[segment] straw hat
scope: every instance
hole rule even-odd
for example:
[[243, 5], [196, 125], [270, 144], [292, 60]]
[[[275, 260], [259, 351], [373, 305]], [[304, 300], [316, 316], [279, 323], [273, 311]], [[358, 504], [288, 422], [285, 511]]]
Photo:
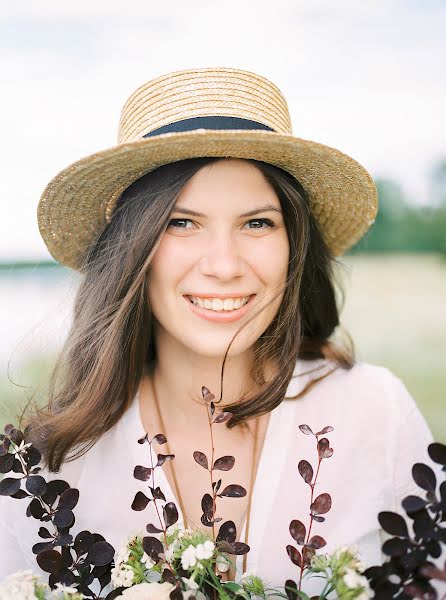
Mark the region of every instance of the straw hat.
[[123, 107], [119, 129], [118, 145], [77, 161], [57, 174], [42, 193], [38, 208], [38, 223], [41, 234], [52, 256], [64, 265], [80, 271], [89, 247], [112, 217], [114, 207], [122, 192], [139, 177], [165, 164], [194, 157], [229, 157], [259, 160], [279, 167], [298, 179], [308, 193], [311, 209], [321, 229], [324, 239], [335, 256], [342, 254], [362, 237], [374, 221], [377, 210], [377, 191], [372, 179], [366, 170], [352, 158], [333, 148], [293, 136], [287, 103], [279, 89], [267, 79], [254, 73], [232, 68], [200, 68], [170, 73], [145, 83], [132, 94]]

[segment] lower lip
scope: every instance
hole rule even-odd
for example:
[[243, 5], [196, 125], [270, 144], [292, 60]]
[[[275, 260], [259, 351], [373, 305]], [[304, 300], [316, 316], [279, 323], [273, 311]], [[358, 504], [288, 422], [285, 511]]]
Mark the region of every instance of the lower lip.
[[248, 302], [240, 308], [229, 311], [224, 311], [218, 312], [202, 308], [192, 303], [188, 296], [183, 296], [189, 307], [195, 314], [204, 319], [210, 321], [223, 323], [232, 322], [242, 318], [249, 311], [255, 296], [255, 294], [250, 296]]

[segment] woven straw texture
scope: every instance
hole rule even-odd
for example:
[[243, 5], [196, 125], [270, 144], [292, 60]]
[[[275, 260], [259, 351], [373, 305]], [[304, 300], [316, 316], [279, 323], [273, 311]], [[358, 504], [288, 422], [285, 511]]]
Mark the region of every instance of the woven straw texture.
[[[254, 159], [280, 167], [298, 179], [308, 193], [311, 209], [320, 227], [325, 241], [335, 256], [341, 255], [364, 235], [374, 221], [377, 210], [377, 193], [372, 178], [360, 164], [340, 151], [315, 142], [293, 137], [286, 101], [277, 87], [266, 79], [250, 72], [234, 69], [221, 68], [217, 69], [197, 69], [172, 73], [146, 83], [133, 93], [123, 107], [120, 121], [118, 145], [77, 161], [59, 173], [45, 188], [38, 205], [38, 221], [41, 234], [52, 256], [60, 263], [79, 271], [88, 248], [112, 217], [113, 209], [121, 193], [139, 177], [165, 164], [189, 158], [206, 156]], [[190, 118], [213, 115], [228, 116], [254, 120], [270, 127], [274, 131], [254, 130], [201, 130], [164, 134], [142, 139], [144, 135], [164, 125]]]

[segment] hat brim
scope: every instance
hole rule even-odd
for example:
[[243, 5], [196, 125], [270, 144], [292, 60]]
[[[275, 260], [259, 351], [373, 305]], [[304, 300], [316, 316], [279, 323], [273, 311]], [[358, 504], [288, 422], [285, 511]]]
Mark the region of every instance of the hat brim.
[[377, 190], [369, 173], [355, 160], [338, 150], [319, 143], [273, 132], [252, 130], [196, 130], [191, 132], [169, 133], [118, 145], [78, 160], [60, 172], [45, 188], [38, 206], [38, 223], [41, 234], [52, 256], [62, 264], [79, 271], [89, 247], [106, 225], [115, 204], [122, 192], [139, 177], [163, 165], [194, 157], [229, 157], [262, 161], [281, 168], [299, 180], [308, 194], [311, 210], [319, 225], [324, 239], [334, 256], [341, 255], [362, 237], [374, 221], [378, 207]]

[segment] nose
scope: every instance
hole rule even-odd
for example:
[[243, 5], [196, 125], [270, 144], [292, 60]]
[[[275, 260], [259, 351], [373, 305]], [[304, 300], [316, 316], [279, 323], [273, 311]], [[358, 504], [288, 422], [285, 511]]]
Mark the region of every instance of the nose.
[[200, 260], [200, 273], [206, 276], [213, 276], [225, 281], [229, 281], [244, 275], [246, 266], [236, 242], [229, 232], [220, 231], [207, 239], [206, 247]]

